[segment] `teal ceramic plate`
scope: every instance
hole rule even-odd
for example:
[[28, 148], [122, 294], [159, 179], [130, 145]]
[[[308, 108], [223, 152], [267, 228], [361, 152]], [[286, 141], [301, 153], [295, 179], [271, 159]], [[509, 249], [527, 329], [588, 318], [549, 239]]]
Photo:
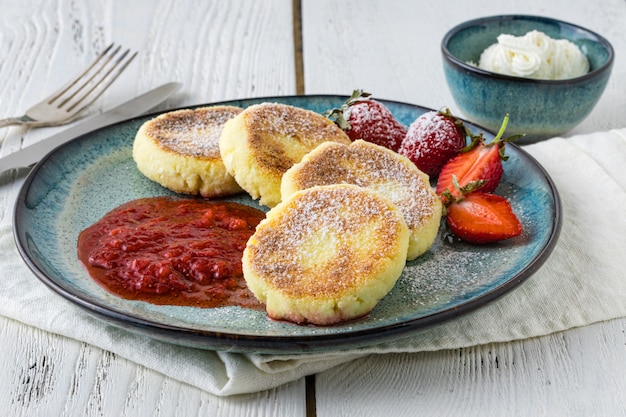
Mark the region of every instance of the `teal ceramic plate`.
[[[91, 279], [77, 259], [76, 250], [78, 234], [110, 210], [131, 199], [172, 194], [139, 174], [130, 155], [135, 134], [141, 124], [155, 115], [149, 115], [110, 126], [82, 136], [58, 148], [45, 157], [30, 173], [21, 189], [15, 209], [14, 231], [18, 248], [25, 261], [38, 278], [58, 294], [89, 313], [117, 326], [163, 341], [205, 349], [247, 352], [286, 353], [328, 351], [375, 344], [403, 336], [409, 332], [465, 314], [488, 303], [515, 287], [535, 272], [549, 256], [558, 237], [561, 220], [559, 198], [553, 183], [541, 166], [519, 147], [510, 145], [502, 183], [496, 192], [508, 198], [524, 226], [524, 233], [516, 238], [488, 246], [475, 246], [449, 241], [442, 226], [440, 235], [429, 252], [408, 264], [395, 287], [366, 318], [330, 327], [302, 326], [269, 320], [264, 313], [235, 307], [211, 309], [164, 306], [122, 299], [108, 293]], [[264, 101], [282, 102], [320, 112], [340, 105], [347, 97], [333, 96], [292, 96], [260, 98], [219, 103], [244, 107]], [[410, 104], [382, 100], [406, 126], [428, 109]], [[258, 207], [257, 203], [244, 194], [231, 200]], [[482, 128], [470, 125], [477, 132]]]

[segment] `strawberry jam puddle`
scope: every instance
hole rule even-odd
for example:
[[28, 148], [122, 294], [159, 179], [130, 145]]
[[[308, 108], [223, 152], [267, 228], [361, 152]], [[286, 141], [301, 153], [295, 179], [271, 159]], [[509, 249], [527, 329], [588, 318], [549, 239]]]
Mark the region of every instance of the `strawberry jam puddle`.
[[247, 288], [242, 272], [241, 259], [246, 244], [258, 224], [266, 215], [261, 211], [239, 203], [193, 199], [176, 199], [168, 197], [155, 197], [135, 200], [124, 204], [106, 214], [103, 218], [80, 233], [78, 241], [78, 257], [94, 280], [110, 292], [122, 298], [144, 301], [159, 305], [172, 305], [210, 308], [236, 305], [247, 308], [260, 309], [264, 308]]

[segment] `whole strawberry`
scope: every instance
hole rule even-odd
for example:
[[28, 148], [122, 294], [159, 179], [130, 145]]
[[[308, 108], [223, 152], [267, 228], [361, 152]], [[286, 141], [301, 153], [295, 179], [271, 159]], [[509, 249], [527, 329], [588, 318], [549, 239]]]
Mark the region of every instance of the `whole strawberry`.
[[433, 177], [438, 176], [443, 165], [454, 156], [458, 154], [461, 149], [466, 146], [466, 137], [468, 133], [462, 121], [454, 117], [447, 108], [446, 111], [433, 111], [422, 114], [411, 124], [398, 152], [408, 158], [423, 172]]
[[388, 108], [380, 102], [370, 98], [371, 94], [363, 92], [362, 90], [355, 90], [350, 98], [344, 103], [340, 109], [333, 109], [324, 113], [327, 117], [335, 122], [353, 141], [360, 139], [382, 146], [397, 152], [408, 130], [396, 119]]

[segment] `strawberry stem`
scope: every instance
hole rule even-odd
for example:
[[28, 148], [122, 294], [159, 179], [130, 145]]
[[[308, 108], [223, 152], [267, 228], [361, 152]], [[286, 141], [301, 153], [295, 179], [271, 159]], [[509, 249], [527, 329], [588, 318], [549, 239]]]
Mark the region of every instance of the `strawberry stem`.
[[522, 134], [515, 134], [502, 139], [502, 137], [505, 131], [509, 121], [509, 114], [507, 113], [504, 118], [499, 130], [496, 136], [493, 141], [495, 143], [513, 142], [518, 139], [526, 135]]
[[334, 108], [326, 111], [322, 114], [336, 124], [343, 130], [350, 130], [351, 126], [346, 117], [346, 112], [349, 107], [353, 105], [359, 101], [367, 99], [371, 96], [371, 93], [364, 92], [362, 89], [355, 89], [350, 96], [346, 102], [342, 104], [341, 108]]
[[352, 105], [361, 100], [369, 98], [371, 95], [371, 93], [365, 92], [361, 89], [355, 89], [349, 99], [342, 105], [342, 109], [344, 109]]
[[503, 121], [497, 134], [493, 141], [495, 143], [499, 142], [503, 135], [505, 131], [508, 124], [509, 119], [509, 115], [507, 112], [504, 117]]
[[467, 126], [463, 120], [453, 115], [449, 108], [446, 107], [444, 110], [440, 109], [438, 113], [447, 118], [453, 121], [456, 127], [460, 129], [463, 133], [467, 142], [467, 138], [469, 138], [471, 142], [460, 150], [461, 153], [468, 151], [474, 147], [479, 143], [483, 141], [483, 133], [474, 134]]
[[452, 174], [452, 184], [459, 194], [458, 196], [454, 196], [449, 189], [445, 189], [440, 195], [444, 204], [444, 208], [454, 203], [458, 203], [464, 199], [466, 195], [480, 189], [487, 181], [485, 180], [480, 180], [472, 181], [468, 183], [462, 187], [458, 181], [457, 175]]

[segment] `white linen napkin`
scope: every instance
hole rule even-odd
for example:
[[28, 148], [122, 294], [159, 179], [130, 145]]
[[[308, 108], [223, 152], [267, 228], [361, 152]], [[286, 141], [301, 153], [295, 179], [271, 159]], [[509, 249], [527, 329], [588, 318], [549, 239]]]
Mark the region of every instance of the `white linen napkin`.
[[89, 343], [217, 395], [227, 395], [265, 390], [370, 354], [429, 351], [530, 338], [610, 319], [626, 316], [626, 273], [624, 266], [626, 255], [626, 169], [626, 129], [577, 136], [567, 139], [557, 138], [524, 147], [545, 167], [554, 180], [561, 196], [563, 208], [563, 225], [561, 235], [552, 255], [537, 273], [511, 292], [474, 312], [442, 324], [421, 330], [395, 342], [345, 351], [304, 355], [274, 355], [226, 353], [179, 347], [136, 335], [104, 323], [79, 310], [45, 287], [27, 268], [17, 253], [10, 228], [6, 226], [0, 229], [0, 314], [32, 326]]

